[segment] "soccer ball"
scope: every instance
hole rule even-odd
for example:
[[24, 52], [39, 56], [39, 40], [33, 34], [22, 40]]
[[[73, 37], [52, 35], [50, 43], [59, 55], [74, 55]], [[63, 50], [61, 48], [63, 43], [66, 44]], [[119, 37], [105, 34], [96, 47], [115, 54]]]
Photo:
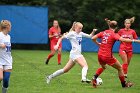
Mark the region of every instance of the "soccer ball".
[[103, 82], [101, 78], [97, 78], [96, 81], [96, 82], [98, 86], [103, 84]]

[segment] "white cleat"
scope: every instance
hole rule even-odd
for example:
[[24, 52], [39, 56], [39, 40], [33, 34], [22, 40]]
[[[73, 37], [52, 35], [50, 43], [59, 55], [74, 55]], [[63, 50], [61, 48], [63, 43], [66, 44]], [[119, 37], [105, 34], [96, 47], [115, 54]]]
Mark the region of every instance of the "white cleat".
[[49, 84], [51, 80], [50, 76], [47, 76], [46, 79], [46, 83]]

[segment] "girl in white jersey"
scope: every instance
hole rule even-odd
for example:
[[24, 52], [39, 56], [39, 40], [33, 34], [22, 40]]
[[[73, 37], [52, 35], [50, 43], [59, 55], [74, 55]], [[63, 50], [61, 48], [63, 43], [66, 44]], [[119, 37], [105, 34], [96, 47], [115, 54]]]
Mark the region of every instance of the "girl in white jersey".
[[60, 75], [65, 73], [69, 71], [75, 64], [76, 63], [78, 63], [82, 68], [82, 77], [81, 82], [85, 82], [90, 83], [91, 81], [86, 78], [88, 67], [87, 63], [84, 57], [81, 53], [81, 47], [82, 37], [92, 38], [91, 37], [95, 34], [93, 33], [97, 30], [95, 29], [93, 29], [93, 31], [90, 35], [82, 32], [83, 25], [79, 22], [74, 22], [73, 26], [72, 27], [69, 32], [69, 33], [63, 35], [58, 41], [56, 47], [55, 45], [55, 49], [58, 49], [58, 47], [63, 38], [65, 38], [69, 39], [72, 46], [72, 48], [70, 52], [70, 56], [69, 60], [63, 69], [58, 70], [52, 74], [46, 77], [46, 80], [48, 84], [49, 84], [49, 83], [51, 80], [53, 78]]
[[9, 83], [10, 74], [12, 70], [12, 60], [11, 51], [11, 47], [10, 36], [7, 34], [9, 33], [11, 29], [11, 25], [10, 21], [6, 20], [2, 20], [0, 23], [0, 29], [1, 27], [0, 36], [0, 82], [3, 81], [2, 84], [2, 93], [7, 93], [7, 91]]

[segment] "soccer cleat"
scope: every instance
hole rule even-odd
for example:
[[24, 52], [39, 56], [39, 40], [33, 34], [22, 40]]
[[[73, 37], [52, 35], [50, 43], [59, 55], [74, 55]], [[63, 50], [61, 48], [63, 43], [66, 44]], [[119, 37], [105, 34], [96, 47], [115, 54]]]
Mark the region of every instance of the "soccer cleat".
[[125, 88], [128, 88], [133, 86], [134, 84], [132, 82], [128, 82], [125, 84]]
[[87, 79], [82, 79], [81, 81], [82, 83], [86, 82], [87, 83], [91, 83], [91, 80]]
[[49, 84], [51, 80], [50, 76], [47, 76], [46, 79], [46, 83]]
[[58, 63], [58, 65], [61, 65], [61, 63]]
[[49, 60], [48, 58], [45, 62], [46, 65], [48, 65]]
[[96, 79], [92, 79], [92, 85], [95, 89], [97, 87], [97, 83]]

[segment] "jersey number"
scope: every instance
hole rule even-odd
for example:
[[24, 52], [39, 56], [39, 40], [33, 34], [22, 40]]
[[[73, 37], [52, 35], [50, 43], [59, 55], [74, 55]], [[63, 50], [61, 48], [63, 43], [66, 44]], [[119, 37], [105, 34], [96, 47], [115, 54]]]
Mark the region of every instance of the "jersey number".
[[103, 44], [107, 44], [108, 38], [108, 36], [104, 36], [102, 40], [102, 42]]
[[11, 52], [11, 46], [6, 46], [6, 52]]

